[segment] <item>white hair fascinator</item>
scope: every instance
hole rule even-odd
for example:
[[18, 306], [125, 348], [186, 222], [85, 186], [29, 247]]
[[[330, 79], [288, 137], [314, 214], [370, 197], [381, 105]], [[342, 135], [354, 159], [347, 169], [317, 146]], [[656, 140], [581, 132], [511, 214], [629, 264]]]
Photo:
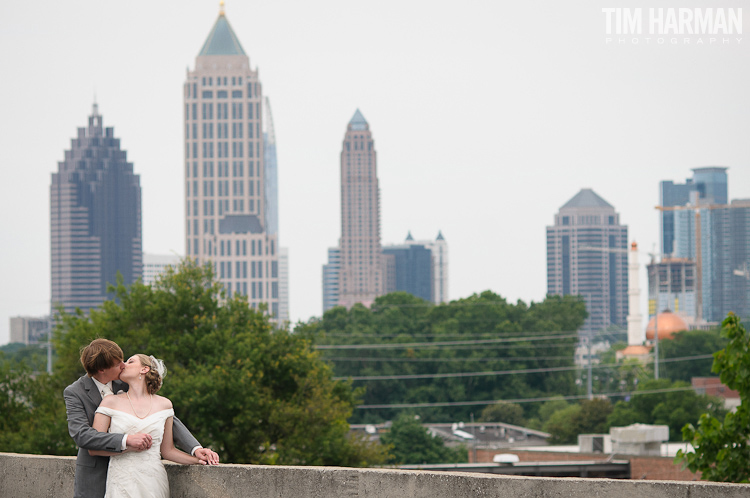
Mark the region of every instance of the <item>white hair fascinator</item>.
[[166, 376], [167, 370], [162, 360], [156, 358], [152, 355], [150, 355], [150, 359], [152, 363], [154, 370], [159, 374], [162, 379]]

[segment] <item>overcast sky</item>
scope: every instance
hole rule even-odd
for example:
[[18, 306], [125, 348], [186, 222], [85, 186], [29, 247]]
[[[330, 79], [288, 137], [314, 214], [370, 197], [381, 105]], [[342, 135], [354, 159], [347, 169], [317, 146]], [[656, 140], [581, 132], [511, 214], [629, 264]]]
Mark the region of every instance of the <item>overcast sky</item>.
[[[381, 231], [383, 243], [401, 243], [410, 229], [416, 239], [434, 238], [441, 229], [450, 249], [450, 298], [460, 298], [489, 289], [513, 301], [540, 301], [546, 293], [545, 226], [552, 223], [555, 212], [582, 188], [591, 188], [616, 208], [630, 235], [646, 252], [658, 247], [658, 182], [667, 178], [683, 182], [695, 166], [728, 166], [730, 198], [750, 198], [749, 40], [689, 35], [658, 43], [658, 37], [608, 41], [601, 0], [559, 1], [330, 0], [227, 0], [226, 14], [261, 80], [273, 109], [278, 148], [281, 244], [290, 250], [290, 311], [294, 322], [322, 314], [321, 267], [339, 237], [339, 154], [347, 122], [358, 107], [368, 121], [375, 140], [381, 193]], [[95, 94], [105, 126], [112, 126], [142, 182], [144, 252], [184, 254], [182, 84], [218, 14], [218, 0], [119, 1], [101, 0], [39, 0], [32, 2], [6, 1], [0, 4], [1, 119], [0, 243], [0, 345], [8, 342], [10, 316], [47, 314], [50, 296], [49, 177], [80, 127], [85, 126]], [[739, 8], [747, 2], [686, 1], [648, 3], [654, 7]], [[643, 7], [642, 3], [619, 1], [605, 7]]]

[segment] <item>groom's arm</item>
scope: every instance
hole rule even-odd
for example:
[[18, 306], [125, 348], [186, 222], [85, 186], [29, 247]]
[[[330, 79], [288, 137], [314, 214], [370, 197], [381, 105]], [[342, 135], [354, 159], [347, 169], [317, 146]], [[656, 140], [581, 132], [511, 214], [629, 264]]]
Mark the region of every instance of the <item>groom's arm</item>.
[[88, 421], [82, 399], [69, 387], [64, 390], [64, 398], [66, 406], [69, 433], [77, 445], [82, 448], [92, 450], [100, 450], [116, 452], [122, 452], [122, 442], [125, 435], [123, 434], [100, 432], [91, 427]]
[[173, 441], [176, 445], [192, 455], [198, 457], [203, 464], [214, 465], [219, 464], [219, 458], [218, 454], [207, 448], [203, 448], [182, 422], [174, 415], [172, 427]]
[[175, 416], [173, 418], [173, 438], [176, 446], [191, 454], [197, 447], [201, 447], [200, 443], [196, 439], [182, 422]]

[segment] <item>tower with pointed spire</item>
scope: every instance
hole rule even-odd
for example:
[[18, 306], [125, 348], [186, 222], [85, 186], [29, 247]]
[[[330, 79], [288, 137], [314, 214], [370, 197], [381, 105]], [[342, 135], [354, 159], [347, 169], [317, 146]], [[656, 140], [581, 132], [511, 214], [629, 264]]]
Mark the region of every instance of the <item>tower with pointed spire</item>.
[[376, 156], [372, 135], [367, 122], [358, 108], [347, 126], [341, 154], [341, 223], [339, 285], [339, 305], [350, 307], [358, 302], [368, 306], [384, 292], [384, 285], [380, 231], [380, 211]]
[[86, 127], [78, 128], [77, 137], [71, 140], [71, 148], [65, 152], [64, 160], [58, 163], [58, 171], [53, 173], [50, 190], [51, 266], [51, 300], [53, 316], [60, 305], [69, 314], [80, 308], [85, 314], [113, 296], [107, 294], [107, 284], [115, 284], [119, 271], [126, 286], [142, 277], [141, 207], [141, 192], [138, 175], [133, 173], [133, 164], [127, 161], [126, 151], [120, 149], [120, 141], [114, 135], [113, 128], [104, 128], [98, 106], [95, 102]]
[[250, 305], [257, 308], [264, 302], [272, 316], [280, 318], [279, 259], [278, 232], [274, 222], [267, 197], [269, 193], [263, 131], [263, 95], [257, 69], [251, 69], [250, 61], [226, 16], [222, 2], [219, 15], [196, 59], [194, 71], [188, 70], [184, 87], [185, 131], [185, 184], [186, 254], [200, 262], [212, 262], [217, 277], [224, 285], [229, 295], [240, 294], [247, 296]]

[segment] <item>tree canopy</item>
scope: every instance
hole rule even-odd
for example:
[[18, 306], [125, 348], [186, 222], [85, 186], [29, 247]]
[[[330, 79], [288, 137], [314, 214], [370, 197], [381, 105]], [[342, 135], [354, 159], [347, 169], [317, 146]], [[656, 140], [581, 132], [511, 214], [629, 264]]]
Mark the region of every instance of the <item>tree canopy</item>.
[[[682, 439], [681, 428], [689, 421], [697, 419], [702, 413], [710, 413], [722, 416], [725, 412], [721, 400], [709, 396], [697, 394], [686, 382], [674, 382], [668, 379], [650, 380], [640, 383], [630, 399], [617, 402], [607, 421], [609, 426], [625, 426], [636, 423], [668, 425], [670, 430], [670, 441], [678, 441]], [[651, 393], [644, 393], [649, 391], [658, 391]]]
[[692, 444], [694, 451], [679, 451], [677, 459], [693, 472], [701, 472], [702, 479], [714, 481], [737, 482], [750, 482], [750, 337], [737, 316], [731, 312], [723, 322], [722, 336], [728, 340], [726, 347], [714, 354], [712, 371], [719, 374], [722, 383], [728, 387], [739, 392], [741, 403], [735, 412], [726, 413], [722, 420], [714, 414], [704, 412], [698, 420], [697, 428], [688, 423], [682, 429], [684, 439]]
[[393, 422], [389, 431], [381, 436], [381, 442], [389, 448], [391, 455], [388, 463], [397, 464], [459, 463], [468, 461], [468, 454], [465, 447], [453, 448], [448, 448], [440, 437], [431, 435], [414, 414], [402, 413]]
[[[400, 291], [377, 298], [370, 309], [357, 304], [350, 309], [338, 307], [328, 311], [320, 318], [297, 326], [295, 332], [310, 338], [339, 377], [420, 375], [424, 378], [389, 378], [374, 380], [354, 380], [354, 385], [365, 387], [363, 405], [378, 405], [398, 403], [446, 403], [468, 401], [485, 401], [576, 394], [573, 356], [578, 331], [586, 317], [585, 303], [576, 296], [548, 296], [544, 301], [528, 305], [522, 301], [512, 304], [496, 294], [488, 291], [445, 304], [435, 305]], [[477, 408], [454, 405], [416, 408], [416, 412], [425, 422], [468, 421]], [[373, 423], [394, 419], [400, 413], [398, 409], [355, 410], [352, 422]], [[483, 375], [460, 376], [454, 374], [487, 372]], [[529, 368], [537, 371], [524, 373]], [[523, 406], [532, 411], [537, 408]]]
[[[55, 333], [55, 340], [58, 357], [50, 383], [56, 395], [51, 401], [34, 393], [45, 384], [24, 385], [23, 377], [15, 376], [0, 388], [15, 392], [4, 397], [14, 410], [20, 405], [41, 414], [41, 401], [54, 405], [45, 409], [54, 413], [47, 438], [72, 454], [74, 447], [66, 429], [62, 389], [84, 373], [79, 361], [79, 349], [95, 338], [104, 337], [119, 343], [127, 357], [137, 353], [151, 354], [164, 360], [168, 370], [161, 393], [172, 400], [176, 413], [202, 443], [216, 450], [224, 462], [244, 463], [363, 466], [383, 462], [386, 456], [381, 447], [349, 436], [348, 418], [360, 395], [348, 382], [334, 381], [332, 371], [311, 348], [308, 339], [282, 330], [274, 330], [266, 315], [249, 307], [244, 297], [226, 298], [222, 285], [214, 281], [211, 268], [186, 260], [175, 270], [170, 270], [150, 286], [138, 282], [128, 288], [119, 283], [113, 290], [116, 299], [105, 303], [87, 317], [82, 314], [64, 315]], [[13, 419], [11, 429], [23, 429], [22, 422]], [[3, 446], [6, 451], [17, 451], [18, 446]], [[29, 452], [51, 453], [38, 447]], [[3, 428], [3, 437], [10, 432]]]

